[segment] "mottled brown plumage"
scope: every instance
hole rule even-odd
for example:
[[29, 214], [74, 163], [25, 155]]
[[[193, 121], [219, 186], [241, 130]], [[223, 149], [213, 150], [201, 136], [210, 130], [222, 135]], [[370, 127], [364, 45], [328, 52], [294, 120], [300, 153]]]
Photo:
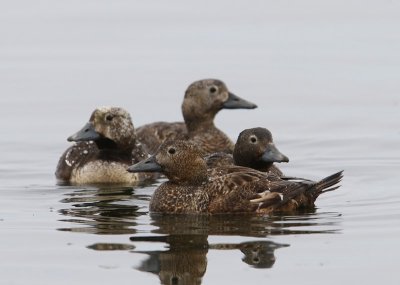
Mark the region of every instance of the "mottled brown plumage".
[[[302, 178], [284, 176], [280, 169], [273, 164], [275, 162], [287, 162], [290, 160], [276, 148], [274, 144], [271, 132], [265, 128], [253, 128], [245, 130], [240, 133], [236, 142], [233, 155], [224, 153], [215, 153], [205, 157], [208, 167], [214, 172], [216, 168], [220, 168], [219, 173], [221, 175], [221, 169], [228, 172], [229, 166], [235, 165], [247, 167], [251, 168], [277, 176], [284, 180], [301, 182], [304, 186], [311, 188], [316, 182]], [[315, 200], [318, 196], [315, 191], [309, 191], [307, 192], [296, 196], [282, 208], [289, 212], [292, 209], [313, 207]], [[270, 176], [269, 179], [272, 180], [274, 176]], [[273, 198], [275, 197], [270, 195], [269, 198]]]
[[144, 151], [140, 142], [136, 139], [135, 132], [129, 113], [121, 108], [113, 107], [102, 107], [96, 109], [92, 114], [89, 121], [83, 129], [68, 138], [69, 141], [76, 141], [77, 143], [67, 149], [60, 158], [55, 173], [57, 179], [61, 182], [66, 182], [76, 184], [113, 183], [130, 184], [156, 177], [153, 173], [152, 175], [142, 173], [132, 174], [126, 172], [126, 168], [133, 163], [138, 162], [148, 157], [148, 154]]
[[173, 123], [165, 122], [155, 122], [153, 123], [147, 124], [140, 127], [136, 129], [137, 138], [142, 142], [144, 147], [149, 154], [154, 154], [162, 143], [167, 140], [182, 139], [187, 139], [187, 130], [186, 126], [184, 122], [171, 122]]
[[146, 149], [150, 153], [154, 153], [162, 142], [171, 139], [189, 139], [195, 143], [206, 153], [211, 153], [220, 151], [225, 152], [232, 153], [234, 145], [230, 138], [214, 125], [214, 119], [217, 113], [222, 109], [253, 109], [257, 107], [256, 105], [238, 97], [231, 93], [222, 81], [214, 79], [205, 79], [193, 83], [187, 88], [182, 105], [182, 112], [185, 122], [165, 123], [167, 122], [158, 122], [142, 126], [137, 129], [137, 135], [140, 141], [142, 141]]
[[337, 189], [333, 186], [341, 180], [341, 172], [316, 183], [286, 181], [273, 174], [264, 173], [246, 167], [236, 166], [209, 169], [202, 156], [202, 152], [194, 143], [179, 141], [168, 141], [162, 144], [157, 153], [148, 159], [130, 167], [128, 171], [134, 172], [143, 171], [158, 171], [164, 173], [169, 180], [160, 185], [154, 193], [150, 203], [150, 210], [154, 212], [167, 213], [239, 213], [250, 212], [268, 214], [274, 211], [293, 211], [304, 206], [293, 199], [306, 193], [310, 197], [317, 197], [321, 192]]

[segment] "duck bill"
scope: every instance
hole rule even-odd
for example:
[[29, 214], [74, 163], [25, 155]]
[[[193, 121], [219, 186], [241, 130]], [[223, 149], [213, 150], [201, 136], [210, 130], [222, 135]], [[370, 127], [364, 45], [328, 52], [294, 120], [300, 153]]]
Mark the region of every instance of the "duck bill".
[[71, 141], [83, 141], [98, 140], [100, 137], [100, 135], [96, 132], [92, 123], [88, 122], [81, 130], [74, 134], [67, 138], [69, 139], [66, 140]]
[[277, 162], [289, 162], [289, 158], [283, 154], [278, 150], [274, 144], [269, 144], [266, 151], [264, 153], [261, 158], [261, 161], [270, 163]]
[[161, 167], [157, 162], [155, 158], [155, 156], [152, 156], [147, 159], [135, 164], [131, 166], [126, 170], [129, 172], [162, 172], [162, 168]]
[[227, 109], [252, 109], [257, 108], [257, 105], [251, 102], [245, 100], [241, 98], [230, 92], [229, 91], [229, 96], [227, 100], [227, 101], [224, 102], [222, 108]]

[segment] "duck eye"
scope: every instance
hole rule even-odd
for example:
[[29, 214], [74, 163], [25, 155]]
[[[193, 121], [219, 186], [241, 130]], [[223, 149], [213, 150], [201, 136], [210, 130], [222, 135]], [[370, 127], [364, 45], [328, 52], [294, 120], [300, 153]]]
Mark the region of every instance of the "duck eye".
[[175, 154], [176, 151], [174, 147], [173, 149], [172, 147], [168, 149], [168, 153], [171, 154]]
[[106, 118], [107, 121], [112, 121], [113, 120], [113, 116], [111, 115], [107, 115]]
[[257, 142], [257, 138], [255, 136], [251, 136], [253, 137], [250, 137], [250, 142], [254, 144], [255, 143]]
[[212, 93], [215, 93], [217, 90], [218, 89], [214, 86], [213, 86], [208, 90]]

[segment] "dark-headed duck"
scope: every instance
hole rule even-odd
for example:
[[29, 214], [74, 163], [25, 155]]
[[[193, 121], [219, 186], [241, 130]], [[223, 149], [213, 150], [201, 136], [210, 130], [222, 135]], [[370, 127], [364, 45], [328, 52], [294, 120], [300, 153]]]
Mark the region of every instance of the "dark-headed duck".
[[219, 152], [207, 156], [206, 160], [209, 167], [220, 167], [230, 165], [235, 165], [252, 168], [264, 172], [270, 172], [282, 178], [283, 174], [279, 168], [273, 164], [276, 162], [289, 162], [289, 158], [280, 152], [274, 144], [271, 132], [265, 128], [252, 128], [241, 131], [234, 147], [233, 155]]
[[194, 82], [190, 84], [185, 93], [182, 105], [182, 113], [184, 118], [184, 122], [169, 123], [163, 122], [158, 122], [142, 126], [137, 129], [137, 135], [139, 139], [145, 146], [149, 153], [154, 153], [164, 140], [181, 139], [188, 139], [197, 144], [205, 153], [222, 152], [232, 153], [234, 145], [230, 138], [215, 126], [214, 122], [214, 118], [219, 111], [223, 109], [253, 109], [258, 106], [241, 98], [230, 92], [224, 82], [216, 79], [206, 79]]
[[68, 138], [68, 141], [78, 142], [67, 149], [60, 158], [55, 173], [57, 179], [61, 182], [66, 182], [74, 184], [84, 184], [111, 183], [132, 184], [155, 177], [156, 176], [143, 173], [130, 173], [126, 172], [126, 168], [133, 163], [139, 162], [149, 156], [143, 149], [140, 143], [136, 138], [134, 127], [130, 116], [128, 112], [121, 108], [115, 107], [100, 107], [93, 111], [89, 121], [82, 129]]
[[168, 141], [162, 144], [157, 152], [151, 157], [128, 168], [130, 172], [163, 172], [169, 180], [160, 185], [155, 191], [151, 199], [150, 208], [151, 212], [168, 213], [251, 213], [269, 214], [275, 211], [294, 211], [304, 207], [313, 206], [307, 203], [303, 205], [301, 201], [295, 201], [296, 197], [307, 194], [307, 197], [312, 197], [313, 201], [322, 193], [333, 190], [340, 186], [335, 186], [342, 179], [342, 171], [316, 182], [297, 182], [282, 180], [274, 174], [263, 173], [246, 167], [234, 166], [222, 169], [220, 176], [214, 168], [211, 172], [202, 156], [202, 151], [194, 144], [187, 141]]

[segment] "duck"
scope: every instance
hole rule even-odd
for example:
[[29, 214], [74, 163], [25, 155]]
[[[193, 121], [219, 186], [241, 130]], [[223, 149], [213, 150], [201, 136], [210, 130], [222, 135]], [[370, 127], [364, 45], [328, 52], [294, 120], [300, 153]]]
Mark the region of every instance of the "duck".
[[270, 172], [280, 177], [284, 176], [282, 172], [274, 163], [289, 162], [289, 158], [278, 150], [273, 141], [272, 133], [268, 129], [260, 127], [244, 129], [239, 135], [234, 146], [233, 154], [229, 154], [221, 152], [211, 154], [205, 156], [208, 167], [212, 168], [230, 165], [235, 165], [252, 168], [264, 172]]
[[177, 139], [179, 140], [186, 139], [190, 140], [197, 144], [205, 153], [223, 152], [232, 153], [234, 145], [230, 138], [223, 132], [215, 126], [214, 119], [218, 112], [223, 109], [256, 109], [257, 105], [239, 97], [229, 91], [226, 85], [223, 81], [216, 79], [203, 79], [191, 83], [186, 90], [181, 107], [184, 122], [175, 122], [171, 123], [165, 122], [156, 122], [141, 126], [137, 130], [137, 138], [144, 144], [145, 148], [150, 154], [154, 154], [163, 141]]
[[75, 144], [69, 147], [61, 156], [56, 167], [55, 176], [59, 183], [70, 184], [135, 184], [139, 182], [154, 179], [159, 175], [144, 173], [129, 173], [125, 170], [128, 166], [149, 157], [142, 145], [136, 136], [134, 127], [130, 115], [125, 109], [118, 107], [98, 107], [92, 113], [89, 120], [81, 130], [68, 137], [68, 142], [75, 142]]
[[[273, 174], [261, 172], [250, 168], [239, 166], [230, 166], [222, 168], [220, 173], [214, 169], [210, 171], [204, 158], [202, 150], [193, 142], [181, 140], [163, 142], [156, 153], [147, 159], [131, 166], [126, 171], [131, 172], [161, 172], [169, 179], [160, 185], [153, 193], [149, 207], [151, 212], [166, 214], [196, 214], [253, 213], [267, 215], [277, 212], [292, 212], [307, 207], [312, 207], [315, 201], [320, 194], [337, 189], [342, 177], [342, 170], [317, 182], [284, 180]], [[308, 201], [294, 199], [301, 196], [308, 197]]]
[[[225, 167], [235, 165], [247, 167], [260, 171], [272, 174], [284, 180], [297, 181], [301, 181], [304, 183], [316, 183], [313, 180], [291, 176], [284, 175], [283, 172], [273, 163], [289, 162], [289, 158], [278, 150], [273, 141], [272, 133], [268, 129], [260, 127], [245, 129], [239, 135], [235, 145], [233, 154], [229, 154], [220, 152], [204, 156], [210, 171], [216, 171], [221, 174], [223, 170], [230, 171]], [[308, 208], [313, 207], [315, 199], [304, 195], [298, 195], [292, 202], [304, 205], [309, 205]]]

